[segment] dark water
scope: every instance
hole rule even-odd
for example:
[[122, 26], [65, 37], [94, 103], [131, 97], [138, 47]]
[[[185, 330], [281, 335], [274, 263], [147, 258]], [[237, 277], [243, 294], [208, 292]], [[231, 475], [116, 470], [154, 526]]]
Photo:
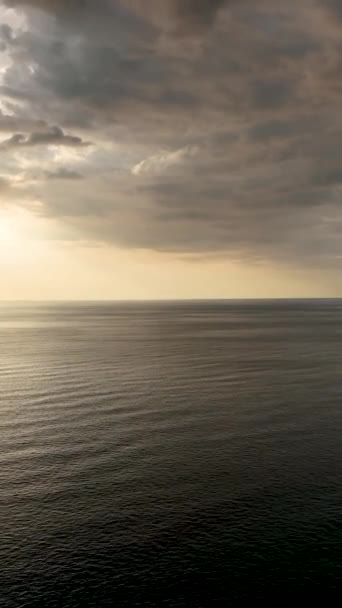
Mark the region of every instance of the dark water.
[[337, 301], [295, 301], [179, 304], [61, 305], [0, 305], [0, 603], [3, 608], [37, 607], [230, 606], [253, 605], [259, 600], [277, 606], [284, 600], [323, 598], [327, 601], [341, 590], [342, 564], [342, 303]]

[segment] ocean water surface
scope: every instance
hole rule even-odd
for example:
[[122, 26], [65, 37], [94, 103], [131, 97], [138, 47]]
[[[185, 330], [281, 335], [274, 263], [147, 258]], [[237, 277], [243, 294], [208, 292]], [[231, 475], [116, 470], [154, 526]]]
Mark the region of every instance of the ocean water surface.
[[2, 608], [159, 607], [253, 606], [319, 598], [329, 602], [341, 590], [342, 570], [342, 301], [288, 301], [109, 304], [0, 304], [0, 604]]

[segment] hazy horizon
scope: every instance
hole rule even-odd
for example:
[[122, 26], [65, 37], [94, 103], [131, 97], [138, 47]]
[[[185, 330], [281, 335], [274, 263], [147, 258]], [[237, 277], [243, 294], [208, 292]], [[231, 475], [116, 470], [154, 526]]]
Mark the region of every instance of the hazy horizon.
[[158, 303], [197, 303], [206, 302], [210, 303], [239, 302], [280, 302], [285, 301], [289, 302], [312, 301], [337, 301], [342, 300], [341, 296], [331, 297], [282, 297], [261, 297], [256, 297], [206, 298], [175, 298], [145, 299], [141, 298], [131, 299], [47, 299], [7, 299], [1, 299], [0, 304], [22, 303], [24, 304], [55, 303], [76, 304], [91, 303], [95, 304], [118, 303], [145, 303], [149, 304]]

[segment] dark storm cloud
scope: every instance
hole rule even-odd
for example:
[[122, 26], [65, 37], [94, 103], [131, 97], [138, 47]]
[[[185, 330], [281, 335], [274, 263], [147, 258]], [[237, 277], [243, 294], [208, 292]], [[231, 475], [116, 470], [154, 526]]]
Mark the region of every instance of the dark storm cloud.
[[79, 137], [65, 134], [61, 128], [57, 127], [51, 127], [45, 130], [34, 132], [27, 135], [20, 133], [12, 135], [11, 137], [1, 142], [0, 148], [4, 149], [25, 147], [46, 146], [52, 145], [55, 146], [66, 146], [70, 147], [89, 146], [90, 142], [85, 142]]
[[[273, 139], [275, 140], [292, 138], [301, 134], [306, 131], [311, 129], [313, 125], [313, 118], [307, 115], [304, 115], [293, 118], [295, 119], [275, 119], [263, 122], [260, 122], [251, 128], [248, 134], [251, 140], [268, 142]], [[317, 116], [315, 118], [317, 121]]]
[[321, 186], [326, 186], [342, 184], [342, 162], [339, 166], [329, 165], [325, 167], [323, 166], [318, 166], [314, 172], [313, 177], [313, 182]]
[[286, 106], [289, 102], [293, 93], [294, 86], [293, 83], [284, 80], [264, 81], [260, 80], [252, 84], [253, 106], [257, 109], [266, 110], [270, 110], [274, 108], [280, 108]]
[[332, 15], [337, 18], [342, 19], [342, 5], [340, 0], [325, 0], [325, 2], [327, 9], [331, 11]]
[[[234, 3], [234, 0], [202, 0], [145, 0], [144, 2], [128, 0], [122, 0], [121, 4], [143, 11], [151, 17], [158, 12], [166, 18], [176, 18], [177, 20], [186, 22], [195, 26], [206, 26], [213, 22], [218, 10], [226, 4]], [[92, 11], [95, 3], [87, 0], [5, 0], [5, 4], [10, 7], [27, 6], [45, 11], [51, 12], [63, 17], [80, 12]], [[97, 1], [95, 10], [99, 12], [103, 11], [107, 11], [112, 7], [119, 4], [121, 0], [99, 0]]]
[[225, 4], [225, 0], [176, 0], [173, 4], [179, 18], [183, 18], [197, 22], [206, 25], [214, 19], [218, 10]]
[[[227, 5], [237, 3], [237, 0], [148, 0], [143, 4], [137, 0], [133, 4], [140, 14], [147, 14], [150, 19], [158, 22], [158, 16], [160, 25], [165, 26], [178, 33], [185, 34], [191, 32], [209, 28], [214, 22], [220, 9]], [[125, 4], [130, 5], [129, 0]]]
[[81, 237], [133, 247], [192, 253], [223, 253], [247, 259], [285, 259], [297, 264], [335, 262], [342, 253], [340, 197], [342, 190], [342, 121], [340, 114], [342, 87], [340, 83], [342, 30], [339, 19], [340, 3], [332, 1], [224, 0], [120, 0], [80, 1], [6, 0], [6, 4], [25, 12], [28, 26], [23, 29], [4, 23], [0, 29], [0, 39], [6, 64], [0, 87], [4, 106], [0, 116], [0, 132], [10, 134], [1, 144], [2, 162], [8, 162], [8, 175], [16, 175], [12, 151], [27, 148], [35, 168], [42, 159], [41, 146], [66, 146], [72, 158], [56, 159], [64, 167], [56, 170], [48, 166], [33, 194], [42, 202], [41, 212], [73, 227]]

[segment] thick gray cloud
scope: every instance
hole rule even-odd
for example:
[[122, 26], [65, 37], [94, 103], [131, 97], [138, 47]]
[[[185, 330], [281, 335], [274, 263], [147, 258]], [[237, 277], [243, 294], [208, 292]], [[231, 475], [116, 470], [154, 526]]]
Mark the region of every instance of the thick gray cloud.
[[[218, 10], [225, 4], [232, 3], [232, 0], [199, 0], [145, 0], [143, 8], [139, 7], [140, 2], [132, 0], [122, 0], [122, 4], [139, 11], [141, 9], [150, 16], [159, 13], [165, 17], [174, 18], [178, 20], [203, 26], [206, 26], [214, 20]], [[92, 11], [94, 3], [88, 0], [52, 0], [5, 0], [5, 4], [10, 7], [28, 6], [42, 10], [51, 12], [64, 17], [74, 13]], [[95, 10], [99, 12], [106, 11], [118, 4], [119, 0], [98, 0]]]
[[[4, 108], [0, 114], [0, 132], [9, 135], [1, 142], [2, 161], [8, 163], [6, 180], [16, 175], [15, 155], [26, 152], [25, 163], [31, 158], [33, 167], [45, 162], [42, 178], [25, 187], [42, 203], [40, 213], [57, 218], [84, 239], [184, 253], [227, 254], [243, 259], [287, 260], [295, 264], [337, 264], [342, 254], [340, 197], [342, 190], [341, 52], [342, 36], [339, 2], [319, 0], [290, 1], [285, 4], [277, 0], [145, 0], [102, 0], [95, 2], [6, 0], [5, 4], [25, 13], [27, 26], [22, 29], [5, 22], [0, 29], [0, 39], [6, 64], [0, 86]], [[72, 154], [61, 168], [54, 168], [55, 157], [42, 157], [42, 152], [50, 146], [66, 146]]]
[[326, 5], [329, 11], [330, 9], [331, 11], [333, 16], [338, 18], [341, 19], [342, 17], [342, 6], [340, 0], [326, 0]]
[[143, 4], [137, 0], [133, 1], [127, 0], [123, 0], [123, 4], [134, 7], [139, 14], [147, 16], [150, 20], [175, 33], [184, 35], [196, 31], [205, 30], [209, 28], [214, 22], [220, 9], [226, 5], [233, 4], [238, 0], [146, 0]]
[[181, 18], [190, 19], [206, 25], [212, 22], [218, 10], [225, 4], [225, 0], [178, 0], [172, 3], [175, 7], [177, 15]]
[[90, 142], [84, 142], [80, 137], [71, 135], [65, 134], [61, 128], [57, 127], [52, 127], [34, 132], [27, 135], [20, 133], [15, 134], [1, 142], [0, 149], [5, 149], [26, 147], [45, 146], [53, 145], [54, 146], [68, 146], [72, 147], [89, 146]]

